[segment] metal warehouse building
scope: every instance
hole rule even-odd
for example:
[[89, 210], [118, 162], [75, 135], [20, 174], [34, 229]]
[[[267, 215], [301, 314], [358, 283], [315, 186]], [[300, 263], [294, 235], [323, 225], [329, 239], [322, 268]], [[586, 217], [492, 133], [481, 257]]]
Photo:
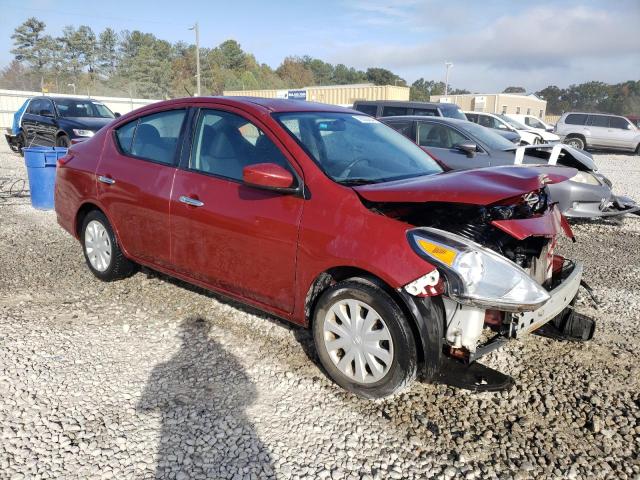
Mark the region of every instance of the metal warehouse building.
[[297, 89], [244, 90], [224, 91], [223, 96], [249, 96], [269, 98], [284, 98], [297, 99], [344, 106], [350, 106], [357, 100], [384, 100], [409, 101], [410, 88], [401, 86], [365, 84], [353, 84], [351, 85], [317, 86], [304, 87]]
[[513, 94], [497, 93], [495, 94], [486, 94], [442, 95], [435, 95], [430, 97], [431, 102], [440, 102], [453, 103], [459, 106], [465, 111], [473, 111], [491, 113], [524, 114], [533, 115], [539, 118], [545, 119], [547, 102], [532, 94]]

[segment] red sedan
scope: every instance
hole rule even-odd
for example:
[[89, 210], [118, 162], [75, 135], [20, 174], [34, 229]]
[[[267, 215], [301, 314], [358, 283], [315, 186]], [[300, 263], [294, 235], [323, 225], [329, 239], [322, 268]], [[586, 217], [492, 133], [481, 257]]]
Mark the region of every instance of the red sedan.
[[[569, 228], [547, 198], [545, 184], [571, 178], [575, 170], [556, 167], [501, 167], [445, 174], [431, 157], [396, 131], [357, 111], [301, 101], [213, 97], [180, 99], [153, 104], [119, 118], [86, 141], [73, 146], [58, 165], [55, 196], [58, 223], [81, 241], [89, 269], [101, 280], [110, 281], [129, 276], [141, 264], [255, 306], [277, 316], [312, 329], [319, 358], [328, 375], [342, 387], [368, 398], [388, 396], [410, 383], [420, 370], [423, 378], [437, 380], [445, 369], [469, 364], [508, 338], [517, 338], [546, 324], [561, 336], [580, 282], [582, 267], [555, 254], [556, 236]], [[491, 332], [495, 337], [483, 343], [482, 332]]]

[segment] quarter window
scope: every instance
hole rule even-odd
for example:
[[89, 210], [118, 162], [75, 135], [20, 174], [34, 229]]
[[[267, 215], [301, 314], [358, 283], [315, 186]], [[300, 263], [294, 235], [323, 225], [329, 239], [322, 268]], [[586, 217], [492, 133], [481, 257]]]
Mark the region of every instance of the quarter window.
[[174, 163], [175, 154], [182, 125], [186, 112], [183, 110], [171, 110], [150, 115], [140, 118], [134, 135], [131, 150], [132, 155], [153, 161], [169, 165]]
[[622, 129], [625, 130], [628, 128], [629, 124], [628, 120], [618, 117], [610, 117], [610, 128]]
[[467, 139], [456, 131], [446, 126], [433, 123], [419, 123], [419, 133], [418, 137], [420, 146], [450, 149], [467, 141]]
[[433, 109], [426, 109], [416, 108], [413, 110], [413, 114], [419, 116], [438, 116], [437, 111]]
[[244, 167], [250, 165], [260, 163], [274, 163], [291, 170], [286, 159], [280, 150], [262, 130], [241, 116], [226, 112], [210, 110], [203, 110], [200, 115], [196, 127], [193, 152], [190, 161], [190, 168], [198, 171], [241, 181]]

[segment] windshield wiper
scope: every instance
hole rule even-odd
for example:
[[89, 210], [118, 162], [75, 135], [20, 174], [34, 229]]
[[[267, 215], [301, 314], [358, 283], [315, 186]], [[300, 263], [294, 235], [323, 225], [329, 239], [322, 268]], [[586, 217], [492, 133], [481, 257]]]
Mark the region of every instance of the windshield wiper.
[[362, 178], [347, 178], [349, 179], [336, 180], [336, 182], [342, 185], [349, 186], [355, 186], [362, 185], [371, 184], [379, 182], [379, 180], [370, 179]]

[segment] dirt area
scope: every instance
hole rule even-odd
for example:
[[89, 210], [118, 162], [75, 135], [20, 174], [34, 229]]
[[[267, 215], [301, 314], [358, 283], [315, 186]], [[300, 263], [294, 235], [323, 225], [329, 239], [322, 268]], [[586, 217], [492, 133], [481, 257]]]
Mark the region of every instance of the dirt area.
[[[580, 299], [579, 310], [599, 319], [595, 339], [587, 344], [561, 343], [533, 336], [490, 355], [486, 363], [514, 376], [518, 384], [509, 392], [476, 394], [443, 386], [420, 383], [390, 399], [371, 403], [348, 394], [326, 379], [313, 357], [310, 334], [223, 298], [147, 270], [119, 283], [100, 283], [85, 266], [80, 245], [57, 225], [54, 213], [32, 210], [28, 197], [7, 195], [7, 179], [25, 179], [23, 160], [2, 145], [0, 155], [0, 259], [0, 477], [13, 479], [186, 478], [377, 478], [514, 479], [537, 478], [640, 478], [640, 370], [637, 363], [640, 346], [640, 217], [632, 216], [622, 222], [584, 222], [574, 225], [578, 243], [562, 242], [563, 254], [586, 263], [585, 277], [603, 303], [597, 309], [587, 296]], [[596, 155], [597, 165], [613, 180], [617, 192], [640, 200], [640, 156]]]

